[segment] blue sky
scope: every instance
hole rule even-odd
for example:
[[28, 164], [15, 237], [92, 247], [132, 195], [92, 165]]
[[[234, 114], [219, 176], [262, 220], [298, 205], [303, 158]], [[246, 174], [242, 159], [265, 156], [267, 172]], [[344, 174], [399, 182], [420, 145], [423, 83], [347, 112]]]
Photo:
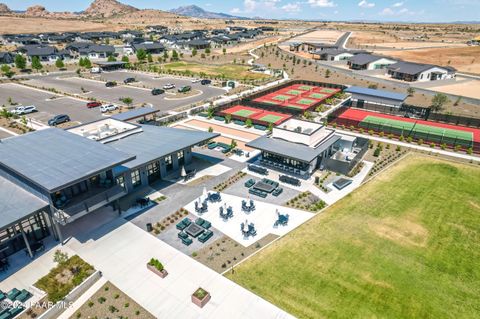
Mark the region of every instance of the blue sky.
[[[240, 16], [274, 18], [297, 18], [327, 20], [372, 20], [395, 21], [434, 22], [467, 21], [480, 20], [480, 0], [298, 0], [236, 0], [232, 1], [218, 0], [179, 0], [175, 1], [147, 0], [121, 0], [121, 2], [140, 8], [152, 8], [166, 10], [183, 5], [195, 4], [209, 11], [229, 13]], [[86, 8], [92, 0], [63, 1], [55, 0], [0, 0], [7, 4], [13, 10], [23, 10], [32, 5], [39, 4], [44, 6], [50, 11], [80, 11]]]

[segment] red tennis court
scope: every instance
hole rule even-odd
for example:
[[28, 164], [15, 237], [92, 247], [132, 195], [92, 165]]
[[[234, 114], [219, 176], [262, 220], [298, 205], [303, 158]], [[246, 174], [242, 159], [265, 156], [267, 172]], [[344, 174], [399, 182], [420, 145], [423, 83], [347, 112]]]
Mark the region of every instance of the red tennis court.
[[248, 118], [256, 122], [266, 125], [271, 124], [278, 125], [285, 121], [291, 117], [291, 115], [259, 109], [241, 105], [236, 105], [221, 112], [222, 115], [230, 114], [234, 118], [244, 120]]

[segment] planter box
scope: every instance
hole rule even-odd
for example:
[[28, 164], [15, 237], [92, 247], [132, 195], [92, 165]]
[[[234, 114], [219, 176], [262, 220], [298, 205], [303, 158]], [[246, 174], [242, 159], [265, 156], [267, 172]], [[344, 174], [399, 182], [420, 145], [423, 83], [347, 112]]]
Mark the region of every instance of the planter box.
[[202, 308], [210, 301], [211, 297], [211, 296], [209, 292], [206, 292], [206, 294], [203, 299], [198, 298], [195, 294], [194, 292], [191, 297], [192, 303], [193, 303], [199, 307]]
[[155, 267], [151, 265], [147, 264], [147, 268], [151, 271], [157, 275], [162, 278], [165, 278], [168, 274], [168, 272], [164, 269], [161, 271], [160, 271]]

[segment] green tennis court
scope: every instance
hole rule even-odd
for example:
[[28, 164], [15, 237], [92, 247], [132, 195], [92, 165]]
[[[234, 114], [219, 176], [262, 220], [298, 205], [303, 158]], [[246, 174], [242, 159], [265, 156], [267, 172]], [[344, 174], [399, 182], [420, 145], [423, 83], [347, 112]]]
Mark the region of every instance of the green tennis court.
[[285, 117], [273, 115], [271, 113], [260, 118], [258, 118], [258, 120], [270, 123], [276, 123], [284, 118]]
[[298, 103], [296, 104], [306, 105], [310, 105], [315, 103], [316, 101], [309, 99], [301, 99], [295, 103]]
[[304, 91], [296, 90], [290, 90], [286, 92], [287, 94], [292, 95], [300, 95], [304, 93]]
[[273, 101], [274, 100], [282, 101], [283, 102], [288, 100], [292, 98], [291, 96], [281, 95], [275, 95], [277, 96], [273, 97]]
[[414, 131], [416, 132], [432, 134], [442, 136], [453, 139], [461, 139], [469, 141], [473, 141], [473, 133], [465, 131], [459, 130], [455, 130], [444, 128], [431, 126], [420, 124], [416, 124]]
[[364, 124], [371, 124], [379, 126], [392, 127], [398, 129], [404, 130], [408, 130], [409, 131], [413, 129], [415, 125], [415, 123], [402, 121], [391, 119], [373, 116], [367, 116], [361, 121], [360, 125], [363, 126], [369, 126]]
[[232, 114], [236, 116], [248, 118], [249, 117], [253, 114], [258, 113], [250, 110], [244, 109], [243, 110], [239, 110], [233, 113]]
[[338, 91], [338, 89], [322, 88], [321, 91], [323, 93], [334, 93]]
[[308, 96], [309, 97], [315, 99], [322, 99], [326, 97], [327, 95], [325, 94], [317, 93], [313, 93]]
[[299, 86], [298, 89], [306, 91], [308, 91], [314, 88], [313, 86], [303, 85], [301, 86]]

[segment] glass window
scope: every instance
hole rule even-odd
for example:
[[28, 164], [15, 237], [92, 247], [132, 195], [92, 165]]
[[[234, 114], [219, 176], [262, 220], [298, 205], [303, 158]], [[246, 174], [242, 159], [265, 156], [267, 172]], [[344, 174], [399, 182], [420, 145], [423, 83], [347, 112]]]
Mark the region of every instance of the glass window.
[[123, 187], [125, 187], [125, 183], [124, 176], [122, 175], [120, 176], [119, 176], [116, 178], [117, 184]]
[[141, 181], [140, 172], [139, 170], [134, 170], [136, 171], [131, 172], [131, 176], [132, 182], [133, 187], [137, 187], [141, 185]]
[[158, 175], [160, 172], [159, 162], [154, 162], [147, 165], [147, 172], [148, 176], [154, 175]]

